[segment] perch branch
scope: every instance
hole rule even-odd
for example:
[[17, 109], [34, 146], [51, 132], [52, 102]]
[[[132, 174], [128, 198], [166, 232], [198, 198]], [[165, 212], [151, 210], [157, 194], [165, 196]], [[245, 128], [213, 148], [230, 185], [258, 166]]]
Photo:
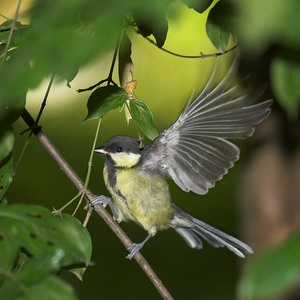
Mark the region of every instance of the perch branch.
[[[75, 172], [51, 141], [37, 124], [27, 110], [25, 109], [22, 115], [22, 117], [25, 122], [35, 135], [60, 168], [70, 180], [75, 187], [81, 192], [84, 188], [84, 183]], [[158, 277], [149, 264], [139, 251], [134, 257], [137, 262], [159, 292], [163, 299], [169, 300], [174, 299]], [[115, 234], [125, 246], [127, 248], [133, 243], [117, 223], [113, 219], [109, 213], [100, 205], [96, 205], [92, 208], [94, 208], [95, 212], [100, 216]], [[87, 189], [85, 196], [90, 203], [95, 196]]]

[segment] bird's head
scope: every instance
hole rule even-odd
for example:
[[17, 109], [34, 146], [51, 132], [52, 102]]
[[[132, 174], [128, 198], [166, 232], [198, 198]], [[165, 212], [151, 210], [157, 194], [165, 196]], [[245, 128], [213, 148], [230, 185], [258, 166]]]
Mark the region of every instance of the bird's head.
[[140, 141], [134, 138], [127, 136], [117, 136], [112, 138], [105, 142], [103, 146], [95, 149], [95, 151], [104, 155], [106, 159], [112, 163], [115, 167], [124, 168], [132, 168], [138, 164], [142, 156], [144, 149], [140, 147]]

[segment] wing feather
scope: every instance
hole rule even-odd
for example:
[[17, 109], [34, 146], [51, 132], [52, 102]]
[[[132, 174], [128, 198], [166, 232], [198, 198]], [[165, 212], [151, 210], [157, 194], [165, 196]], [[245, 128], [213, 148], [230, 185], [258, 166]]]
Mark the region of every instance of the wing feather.
[[229, 71], [215, 88], [215, 82], [218, 72], [218, 64], [214, 69], [210, 79], [198, 97], [189, 105], [183, 111], [175, 123], [169, 128], [159, 135], [142, 161], [142, 168], [147, 171], [155, 171], [171, 177], [178, 186], [185, 191], [192, 191], [199, 194], [206, 194], [208, 189], [214, 186], [216, 181], [223, 177], [239, 158], [239, 148], [227, 139], [243, 139], [251, 136], [254, 131], [254, 127], [266, 118], [270, 112], [271, 100], [256, 104], [252, 104], [261, 96], [264, 88], [250, 94], [241, 94], [239, 85], [230, 85], [230, 80], [237, 68], [237, 60], [236, 58]]

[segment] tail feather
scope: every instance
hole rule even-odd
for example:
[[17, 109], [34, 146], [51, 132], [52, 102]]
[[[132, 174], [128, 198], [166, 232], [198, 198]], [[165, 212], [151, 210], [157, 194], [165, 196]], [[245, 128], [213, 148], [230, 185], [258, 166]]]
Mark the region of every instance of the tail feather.
[[199, 220], [186, 213], [176, 206], [175, 205], [176, 214], [174, 218], [171, 223], [173, 228], [184, 238], [187, 243], [191, 248], [200, 249], [204, 246], [203, 245], [201, 238], [205, 239], [211, 246], [216, 247], [225, 247], [227, 248], [238, 256], [244, 257], [244, 253], [253, 253], [252, 249], [247, 245], [239, 240]]

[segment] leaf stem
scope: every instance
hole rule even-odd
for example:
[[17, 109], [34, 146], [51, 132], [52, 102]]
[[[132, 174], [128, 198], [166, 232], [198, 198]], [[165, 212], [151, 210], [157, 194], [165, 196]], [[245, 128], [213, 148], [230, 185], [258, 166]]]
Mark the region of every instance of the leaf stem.
[[11, 26], [8, 38], [5, 49], [4, 54], [1, 61], [0, 66], [1, 67], [2, 65], [6, 60], [8, 53], [9, 49], [13, 36], [15, 28], [15, 26], [18, 16], [22, 0], [18, 0], [17, 5], [14, 16]]
[[92, 164], [93, 160], [94, 152], [96, 145], [100, 129], [101, 125], [102, 118], [99, 118], [95, 134], [95, 136], [92, 147], [88, 163], [88, 169], [85, 182], [84, 185], [84, 189], [86, 189], [88, 188], [88, 184], [90, 179]]
[[41, 107], [39, 111], [38, 115], [36, 119], [36, 123], [38, 124], [42, 114], [46, 105], [47, 100], [53, 83], [55, 75], [53, 73], [51, 77], [48, 85], [47, 88], [44, 98], [42, 102]]
[[107, 82], [107, 85], [110, 85], [111, 83], [116, 86], [118, 86], [113, 80], [112, 78], [115, 65], [119, 49], [120, 45], [121, 38], [123, 34], [124, 30], [122, 28], [119, 33], [117, 39], [116, 45], [114, 51], [109, 73], [106, 79], [101, 80], [95, 84], [87, 88], [79, 89], [76, 91], [79, 93], [84, 92], [90, 90], [92, 90], [97, 87], [106, 82]]

